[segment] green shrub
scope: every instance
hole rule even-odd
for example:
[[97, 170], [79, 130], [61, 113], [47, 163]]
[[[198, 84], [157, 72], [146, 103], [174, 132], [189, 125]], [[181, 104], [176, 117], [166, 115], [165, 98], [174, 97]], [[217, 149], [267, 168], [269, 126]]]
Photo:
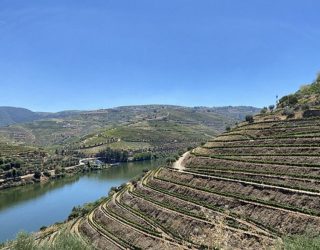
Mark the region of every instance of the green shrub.
[[301, 107], [301, 108], [303, 111], [311, 109], [309, 108], [311, 107], [307, 104], [303, 104]]
[[105, 197], [103, 197], [92, 203], [86, 203], [82, 206], [78, 206], [74, 207], [73, 208], [69, 216], [68, 215], [68, 220], [71, 220], [78, 217], [83, 216], [87, 214], [91, 211], [98, 205], [105, 200]]
[[170, 158], [166, 158], [166, 163], [172, 163], [176, 161], [176, 159], [172, 157], [168, 157]]
[[260, 113], [262, 114], [266, 114], [268, 110], [267, 107], [265, 107], [261, 109]]
[[47, 246], [49, 245], [39, 248], [42, 250], [42, 249], [55, 250], [79, 250], [77, 249], [86, 250], [93, 249], [93, 248], [87, 245], [82, 241], [69, 233], [61, 233], [63, 234], [59, 235], [55, 241], [55, 244], [53, 245]]
[[50, 177], [51, 176], [50, 172], [47, 170], [45, 170], [43, 174], [45, 175], [43, 176]]
[[151, 152], [145, 152], [141, 153], [138, 153], [133, 156], [133, 160], [135, 161], [139, 161], [150, 160], [154, 157], [153, 156]]
[[33, 237], [29, 234], [25, 232], [20, 232], [17, 236], [17, 238], [15, 242], [13, 244], [13, 249], [16, 250], [31, 250], [35, 249], [34, 241]]
[[59, 166], [57, 166], [54, 171], [55, 175], [59, 175], [63, 173], [63, 169]]
[[298, 99], [297, 95], [289, 95], [282, 97], [279, 101], [279, 106], [282, 107], [283, 107], [287, 106], [292, 107], [298, 103]]
[[287, 117], [287, 118], [291, 118], [295, 116], [294, 110], [292, 108], [288, 107], [287, 107], [283, 110], [282, 115], [288, 116]]
[[23, 232], [19, 233], [15, 241], [14, 240], [12, 244], [9, 243], [10, 247], [10, 249], [17, 250], [76, 250], [81, 249], [86, 250], [93, 249], [93, 248], [87, 245], [82, 241], [80, 239], [69, 233], [64, 231], [56, 237], [54, 244], [51, 244], [47, 242], [40, 246], [39, 246], [35, 243], [34, 238], [33, 236], [27, 233]]
[[184, 152], [183, 150], [179, 150], [178, 152], [179, 156], [181, 156], [185, 153]]
[[290, 236], [284, 238], [284, 244], [283, 248], [286, 250], [302, 250], [306, 249], [311, 250], [320, 250], [320, 236], [312, 236], [308, 234], [304, 235]]
[[254, 121], [254, 119], [252, 115], [246, 115], [245, 120], [249, 123], [253, 123]]
[[40, 170], [36, 170], [34, 174], [34, 178], [39, 179], [40, 179], [41, 175], [41, 171]]

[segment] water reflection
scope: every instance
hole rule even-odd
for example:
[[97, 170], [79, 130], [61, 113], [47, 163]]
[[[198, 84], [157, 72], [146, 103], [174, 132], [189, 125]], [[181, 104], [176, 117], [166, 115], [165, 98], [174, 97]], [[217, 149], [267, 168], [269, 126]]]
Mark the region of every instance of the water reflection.
[[65, 220], [74, 206], [81, 205], [87, 202], [90, 202], [107, 195], [111, 187], [120, 185], [139, 175], [141, 175], [144, 169], [152, 169], [158, 166], [160, 163], [156, 161], [151, 161], [147, 162], [125, 163], [118, 166], [96, 172], [59, 179], [46, 183], [29, 185], [0, 191], [0, 242], [14, 237], [16, 233], [22, 230], [31, 231], [35, 231], [44, 225], [49, 225], [59, 221]]

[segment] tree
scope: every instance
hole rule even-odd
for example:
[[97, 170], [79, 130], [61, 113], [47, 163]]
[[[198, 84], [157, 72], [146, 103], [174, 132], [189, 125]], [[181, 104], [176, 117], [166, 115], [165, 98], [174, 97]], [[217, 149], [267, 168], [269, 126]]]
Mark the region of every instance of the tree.
[[261, 109], [260, 113], [263, 114], [267, 113], [268, 110], [267, 107], [265, 107]]
[[15, 177], [17, 176], [17, 171], [14, 167], [12, 170], [12, 176]]
[[245, 120], [249, 123], [253, 123], [254, 121], [254, 119], [252, 115], [246, 115]]
[[295, 115], [294, 110], [292, 108], [288, 107], [286, 107], [282, 113], [282, 115], [283, 115], [287, 116], [287, 118], [293, 118]]
[[227, 126], [226, 129], [227, 132], [230, 132], [231, 128], [230, 126]]
[[292, 106], [298, 103], [298, 98], [296, 96], [292, 95], [293, 96], [289, 96], [288, 100], [288, 104]]
[[50, 172], [47, 170], [45, 170], [43, 174], [45, 175], [43, 176], [50, 177], [51, 176]]
[[11, 171], [7, 171], [4, 176], [6, 177], [4, 178], [11, 178], [12, 176], [12, 171], [10, 170]]
[[317, 83], [319, 83], [320, 81], [320, 71], [317, 75], [316, 82]]
[[273, 109], [274, 111], [275, 105], [269, 105], [269, 109], [272, 113]]
[[301, 108], [303, 111], [311, 109], [309, 108], [311, 107], [307, 104], [303, 104], [301, 107]]
[[166, 158], [166, 163], [172, 163], [176, 161], [176, 159], [172, 157], [168, 157], [170, 158]]
[[34, 178], [36, 179], [40, 179], [41, 175], [41, 171], [40, 170], [36, 170], [34, 174]]
[[280, 106], [283, 107], [288, 106], [292, 107], [298, 103], [298, 97], [296, 95], [292, 94], [290, 95], [289, 95], [282, 97], [279, 101]]

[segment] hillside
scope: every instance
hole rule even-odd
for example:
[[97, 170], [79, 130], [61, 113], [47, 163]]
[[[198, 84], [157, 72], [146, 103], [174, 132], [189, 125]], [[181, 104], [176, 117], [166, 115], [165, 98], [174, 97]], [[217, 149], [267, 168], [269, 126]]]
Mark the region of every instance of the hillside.
[[[144, 121], [169, 121], [186, 126], [203, 126], [205, 130], [211, 133], [219, 133], [224, 130], [227, 125], [231, 125], [240, 120], [247, 114], [256, 114], [260, 109], [249, 107], [205, 108], [206, 107], [193, 108], [164, 105], [145, 105], [143, 106], [130, 106], [99, 110], [87, 111], [69, 111], [54, 113], [31, 113], [40, 120], [21, 124], [21, 120], [14, 122], [18, 124], [7, 127], [0, 128], [0, 140], [17, 143], [42, 146], [63, 145], [78, 141], [78, 139], [92, 133], [94, 137], [100, 131], [125, 126]], [[4, 124], [6, 121], [0, 119], [0, 123]]]
[[[248, 107], [206, 108], [190, 108], [174, 106], [156, 105], [133, 106], [102, 110], [90, 111], [68, 111], [56, 113], [41, 113], [42, 118], [33, 122], [17, 124], [0, 128], [0, 189], [25, 184], [23, 176], [30, 176], [37, 171], [63, 172], [69, 167], [76, 166], [81, 158], [92, 157], [102, 157], [112, 162], [121, 160], [113, 157], [120, 154], [126, 155], [120, 159], [125, 162], [129, 158], [135, 160], [148, 159], [152, 157], [169, 157], [176, 156], [179, 151], [184, 151], [191, 147], [195, 147], [203, 142], [219, 133], [229, 126], [239, 121], [238, 117], [255, 113], [259, 109]], [[82, 171], [81, 167], [73, 171]]]
[[41, 118], [41, 115], [38, 114], [27, 109], [22, 108], [10, 107], [0, 107], [0, 127], [18, 123], [32, 122], [33, 121]]
[[[51, 228], [43, 233], [38, 234], [38, 241], [42, 244], [54, 241], [55, 236], [64, 230], [69, 231], [84, 242], [97, 248], [120, 249], [185, 249], [190, 248], [205, 249], [209, 248], [240, 249], [268, 249], [282, 243], [282, 238], [290, 234], [297, 235], [313, 232], [317, 234], [320, 223], [320, 153], [320, 116], [314, 103], [309, 103], [307, 109], [299, 101], [283, 107], [281, 101], [276, 110], [271, 109], [253, 117], [215, 138], [211, 139], [204, 145], [184, 154], [173, 166], [161, 167], [145, 174], [139, 182], [134, 181], [120, 188], [105, 199], [100, 201], [85, 215], [72, 220], [65, 224]], [[293, 113], [287, 111], [292, 109]]]
[[[107, 148], [118, 149], [123, 149], [131, 151], [145, 151], [169, 153], [177, 152], [189, 147], [193, 147], [225, 130], [226, 127], [239, 121], [239, 117], [242, 117], [249, 113], [256, 113], [256, 109], [247, 107], [220, 108], [220, 114], [216, 108], [189, 108], [173, 106], [143, 106], [141, 111], [129, 122], [120, 126], [113, 126], [106, 129], [100, 129], [98, 133], [89, 134], [74, 142], [71, 147], [78, 150], [86, 155], [91, 155]], [[122, 108], [125, 109], [133, 109], [133, 107]]]
[[69, 117], [82, 112], [83, 111], [63, 111], [54, 113], [50, 112], [35, 112], [28, 109], [18, 107], [0, 106], [0, 127], [3, 127], [15, 124], [19, 124], [33, 122], [41, 119], [62, 118]]

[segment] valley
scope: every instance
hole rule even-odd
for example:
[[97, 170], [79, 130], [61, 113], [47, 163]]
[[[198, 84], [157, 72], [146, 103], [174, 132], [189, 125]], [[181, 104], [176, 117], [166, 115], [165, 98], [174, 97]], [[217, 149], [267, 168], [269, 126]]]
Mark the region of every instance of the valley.
[[[193, 108], [163, 105], [149, 105], [145, 106], [132, 106], [93, 111], [68, 111], [56, 113], [32, 113], [30, 119], [37, 117], [33, 122], [21, 123], [0, 127], [0, 189], [23, 185], [36, 182], [42, 182], [54, 178], [94, 170], [94, 166], [79, 165], [79, 160], [86, 158], [103, 158], [106, 163], [112, 163], [120, 161], [137, 161], [155, 158], [167, 158], [172, 159], [177, 158], [179, 153], [196, 146], [219, 133], [229, 126], [241, 120], [248, 113], [255, 114], [259, 109], [250, 107], [232, 107], [210, 108], [203, 107]], [[12, 115], [18, 120], [18, 114]], [[23, 178], [24, 175], [31, 178]], [[27, 119], [25, 113], [23, 118]], [[35, 172], [37, 176], [33, 179]]]
[[[248, 115], [244, 121], [235, 125], [230, 129], [183, 154], [175, 163], [167, 162], [154, 169], [144, 173], [141, 179], [128, 182], [110, 193], [108, 197], [97, 202], [96, 206], [78, 217], [70, 218], [68, 222], [44, 230], [36, 234], [37, 245], [42, 246], [50, 245], [67, 232], [80, 240], [84, 246], [96, 248], [123, 249], [276, 249], [286, 244], [288, 235], [298, 235], [313, 234], [307, 244], [312, 244], [312, 237], [316, 237], [320, 223], [320, 200], [319, 129], [320, 119], [317, 112], [319, 104], [309, 101], [307, 109], [300, 101], [314, 99], [312, 94], [308, 96], [298, 91], [295, 103], [282, 104], [288, 99], [282, 98], [275, 109], [271, 107], [254, 116]], [[317, 80], [309, 87], [320, 84]], [[292, 109], [293, 113], [286, 110]]]
[[319, 15], [320, 1], [298, 1], [216, 0], [188, 1], [183, 0], [139, 1], [126, 0], [94, 1], [63, 0], [47, 1], [1, 0], [0, 8], [0, 250], [320, 250], [320, 71], [319, 54], [320, 48]]

